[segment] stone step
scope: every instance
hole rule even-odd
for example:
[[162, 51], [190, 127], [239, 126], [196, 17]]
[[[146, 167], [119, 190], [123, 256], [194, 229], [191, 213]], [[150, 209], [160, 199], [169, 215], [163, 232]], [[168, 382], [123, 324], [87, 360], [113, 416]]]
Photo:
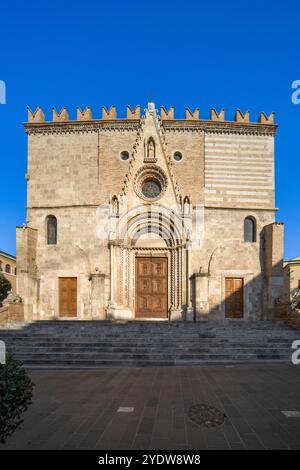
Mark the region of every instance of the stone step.
[[124, 324], [114, 323], [109, 324], [100, 322], [92, 322], [86, 323], [83, 321], [79, 321], [71, 322], [67, 321], [51, 322], [44, 321], [30, 324], [22, 328], [25, 330], [38, 331], [53, 329], [57, 329], [59, 330], [63, 327], [66, 331], [74, 330], [79, 331], [90, 330], [94, 331], [98, 330], [107, 331], [121, 331], [125, 328], [129, 331], [160, 331], [158, 330], [171, 331], [193, 331], [198, 328], [202, 331], [222, 330], [230, 329], [231, 331], [244, 329], [244, 331], [257, 330], [271, 330], [280, 329], [284, 326], [285, 328], [292, 329], [286, 322], [250, 322], [242, 321], [237, 324], [229, 322], [223, 323], [200, 322], [192, 323], [154, 322], [128, 323]]
[[[25, 335], [28, 331], [31, 334], [47, 334], [55, 332], [63, 332], [67, 334], [75, 332], [77, 334], [100, 334], [104, 332], [108, 334], [125, 334], [129, 333], [148, 334], [152, 332], [167, 334], [194, 334], [199, 332], [204, 334], [219, 333], [228, 333], [229, 331], [237, 334], [241, 332], [256, 333], [266, 332], [267, 333], [284, 331], [296, 331], [290, 326], [271, 328], [261, 328], [257, 327], [253, 328], [232, 328], [229, 326], [224, 327], [220, 326], [208, 329], [202, 326], [201, 323], [195, 323], [192, 328], [180, 329], [174, 329], [168, 325], [163, 328], [143, 327], [145, 328], [135, 329], [126, 326], [125, 324], [121, 329], [120, 327], [84, 328], [67, 328], [62, 325], [53, 328], [51, 327], [38, 329], [37, 327], [29, 329], [25, 327], [22, 331]], [[0, 332], [4, 332], [13, 333], [21, 330], [9, 329], [0, 329]]]
[[103, 352], [108, 351], [122, 351], [143, 350], [148, 351], [157, 350], [166, 351], [164, 350], [177, 351], [182, 350], [199, 352], [206, 351], [222, 350], [223, 351], [228, 350], [228, 351], [240, 349], [241, 350], [250, 350], [254, 349], [265, 350], [276, 350], [280, 349], [287, 350], [291, 350], [292, 343], [277, 344], [275, 345], [272, 343], [271, 345], [253, 344], [247, 345], [233, 344], [219, 345], [221, 344], [211, 345], [203, 345], [199, 344], [186, 346], [181, 344], [177, 345], [151, 345], [147, 346], [143, 345], [94, 345], [96, 346], [88, 345], [73, 345], [69, 347], [65, 345], [38, 346], [30, 344], [26, 345], [12, 344], [7, 344], [7, 349], [13, 351], [28, 351], [32, 350], [37, 352], [45, 350], [54, 351], [66, 351], [70, 350]]
[[195, 345], [204, 344], [238, 344], [243, 345], [250, 344], [280, 344], [284, 343], [288, 345], [291, 340], [300, 339], [299, 335], [290, 336], [283, 337], [277, 337], [275, 338], [266, 336], [251, 338], [253, 337], [237, 338], [219, 338], [215, 337], [211, 338], [196, 338], [192, 339], [180, 338], [141, 338], [137, 337], [133, 338], [113, 338], [93, 338], [89, 339], [81, 338], [62, 338], [58, 337], [52, 338], [26, 338], [0, 337], [0, 338], [8, 343], [22, 344], [47, 345], [57, 345], [66, 344], [69, 346], [82, 344], [85, 345], [114, 345], [116, 344], [132, 346], [139, 344], [149, 345], [172, 344], [178, 344], [187, 345], [191, 344]]
[[148, 358], [145, 360], [141, 358], [139, 360], [135, 359], [123, 358], [122, 361], [109, 359], [105, 360], [104, 358], [91, 360], [87, 359], [80, 359], [76, 358], [67, 360], [65, 359], [60, 360], [57, 358], [53, 359], [45, 358], [30, 358], [24, 359], [24, 365], [29, 368], [32, 367], [38, 367], [47, 368], [50, 366], [55, 369], [56, 368], [73, 366], [74, 368], [83, 367], [116, 367], [133, 366], [138, 367], [151, 366], [186, 365], [184, 366], [195, 365], [222, 364], [266, 363], [265, 362], [272, 363], [276, 362], [287, 363], [291, 360], [285, 356], [264, 355], [256, 356], [242, 355], [234, 357], [218, 356], [210, 356], [206, 358], [189, 359], [179, 358]]
[[18, 330], [0, 330], [0, 338], [6, 342], [8, 351], [24, 362], [27, 367], [63, 368], [120, 366], [179, 365], [221, 363], [231, 363], [290, 362], [292, 352], [291, 345], [295, 339], [300, 339], [298, 333], [283, 322], [226, 322], [221, 324], [203, 323], [130, 322], [125, 324], [104, 322], [57, 321], [55, 322], [36, 322]]
[[19, 353], [15, 354], [15, 357], [23, 361], [41, 360], [46, 359], [54, 361], [67, 361], [71, 359], [80, 361], [85, 360], [103, 360], [103, 359], [116, 361], [119, 360], [121, 362], [126, 359], [145, 360], [162, 359], [166, 360], [179, 359], [190, 359], [195, 360], [200, 359], [202, 360], [215, 358], [230, 359], [234, 360], [240, 358], [261, 358], [265, 357], [270, 358], [290, 358], [291, 353], [284, 351], [278, 351], [274, 352], [270, 351], [254, 351], [242, 351], [216, 352], [204, 352], [200, 354], [184, 353], [171, 353], [163, 352], [143, 353], [136, 352], [128, 353], [102, 353], [100, 356], [96, 355], [92, 352], [48, 352], [40, 352], [38, 355], [33, 353]]
[[[216, 332], [208, 334], [203, 334], [195, 332], [192, 334], [188, 334], [184, 332], [180, 334], [168, 334], [164, 332], [160, 333], [152, 334], [152, 332], [145, 332], [140, 334], [127, 332], [116, 334], [109, 334], [92, 332], [89, 334], [85, 334], [78, 332], [71, 335], [63, 331], [55, 332], [55, 336], [62, 338], [87, 338], [85, 339], [94, 338], [130, 338], [128, 339], [137, 338], [159, 338], [164, 338], [168, 339], [173, 338], [177, 339], [182, 338], [188, 339], [197, 338], [241, 338], [245, 337], [249, 338], [262, 337], [282, 337], [299, 336], [299, 332], [294, 330], [290, 331], [279, 330], [272, 332], [257, 332], [253, 333], [241, 332], [236, 333], [227, 331], [226, 333]], [[10, 332], [9, 333], [0, 331], [0, 338], [19, 338], [42, 339], [53, 337], [54, 333], [50, 332], [43, 334], [35, 334], [29, 332], [25, 334], [19, 333], [18, 334]]]

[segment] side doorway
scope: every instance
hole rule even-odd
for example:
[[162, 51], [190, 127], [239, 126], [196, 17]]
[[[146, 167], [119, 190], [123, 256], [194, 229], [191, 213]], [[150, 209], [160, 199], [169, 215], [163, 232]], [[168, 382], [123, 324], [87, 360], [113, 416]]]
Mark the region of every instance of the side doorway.
[[244, 291], [244, 282], [243, 278], [225, 278], [225, 318], [243, 318], [244, 302], [243, 303]]
[[59, 317], [77, 317], [77, 277], [59, 277]]

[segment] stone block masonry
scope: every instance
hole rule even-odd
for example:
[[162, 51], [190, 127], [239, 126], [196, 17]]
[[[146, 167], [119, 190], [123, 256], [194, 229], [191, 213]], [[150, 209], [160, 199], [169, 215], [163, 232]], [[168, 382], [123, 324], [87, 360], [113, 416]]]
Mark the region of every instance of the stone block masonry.
[[[281, 294], [283, 226], [275, 223], [274, 142], [277, 126], [274, 122], [274, 114], [261, 113], [257, 122], [252, 122], [249, 113], [237, 110], [232, 121], [226, 120], [225, 110], [212, 110], [210, 119], [202, 119], [200, 110], [186, 108], [185, 119], [178, 119], [173, 107], [156, 109], [153, 102], [146, 108], [126, 106], [126, 118], [120, 118], [116, 106], [102, 109], [102, 118], [95, 118], [95, 110], [78, 108], [75, 121], [67, 109], [53, 110], [52, 121], [47, 121], [43, 110], [39, 107], [33, 112], [28, 107], [28, 122], [24, 124], [28, 137], [27, 206], [27, 225], [17, 229], [17, 292], [23, 298], [25, 320], [61, 318], [62, 314], [78, 319], [136, 319], [137, 307], [148, 320], [147, 311], [167, 320], [223, 320], [231, 315], [246, 320], [258, 320], [271, 317], [275, 301]], [[148, 275], [136, 271], [137, 262], [147, 270], [147, 259], [155, 260], [148, 264], [154, 271]], [[166, 267], [164, 277], [160, 277], [159, 263]], [[233, 293], [228, 286], [239, 286]], [[253, 230], [249, 242], [249, 223]], [[56, 225], [49, 228], [50, 218]], [[51, 239], [51, 231], [55, 230], [55, 237]]]

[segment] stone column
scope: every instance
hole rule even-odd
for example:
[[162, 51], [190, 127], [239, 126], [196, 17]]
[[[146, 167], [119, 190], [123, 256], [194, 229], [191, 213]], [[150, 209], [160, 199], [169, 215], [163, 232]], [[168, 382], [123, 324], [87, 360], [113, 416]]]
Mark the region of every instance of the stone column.
[[209, 292], [208, 285], [208, 273], [204, 272], [199, 273], [195, 273], [192, 275], [193, 289], [193, 301], [196, 315], [196, 319], [200, 320], [205, 318], [209, 314], [208, 290]]
[[266, 304], [264, 310], [264, 319], [274, 319], [275, 315], [275, 302], [283, 296], [284, 288], [283, 265], [284, 241], [284, 224], [282, 223], [275, 222], [264, 227], [265, 243], [265, 272], [267, 287], [267, 295]]
[[191, 267], [191, 241], [187, 241], [186, 254], [186, 306], [186, 316], [185, 320], [188, 321], [194, 321], [194, 308], [192, 302], [192, 286], [190, 277]]
[[105, 280], [107, 276], [102, 273], [91, 274], [91, 293], [92, 315], [92, 319], [99, 320], [103, 320], [106, 318], [105, 305]]
[[17, 227], [16, 237], [17, 245], [17, 294], [20, 295], [24, 303], [24, 317], [25, 321], [30, 321], [38, 319], [40, 312], [37, 311], [38, 295], [36, 256], [36, 248], [38, 231], [27, 226]]

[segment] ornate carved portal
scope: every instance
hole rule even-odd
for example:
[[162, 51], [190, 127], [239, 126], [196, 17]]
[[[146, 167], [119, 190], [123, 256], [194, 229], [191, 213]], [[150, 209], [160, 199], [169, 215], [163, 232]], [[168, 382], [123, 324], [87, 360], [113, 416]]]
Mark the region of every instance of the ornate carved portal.
[[[176, 223], [176, 218], [173, 213], [164, 214], [160, 212], [151, 214], [137, 211], [130, 219], [126, 218], [124, 233], [122, 229], [122, 218], [117, 229], [118, 238], [110, 243], [110, 259], [111, 287], [110, 302], [108, 310], [109, 316], [116, 318], [131, 319], [143, 317], [173, 319], [183, 319], [187, 308], [188, 273], [187, 252], [180, 227]], [[142, 315], [141, 306], [141, 294], [143, 287], [141, 270], [143, 263], [138, 261], [143, 259], [149, 260], [146, 264], [151, 270], [151, 292], [148, 301], [154, 305], [160, 295], [155, 296], [155, 288], [163, 288], [162, 310], [154, 312], [155, 308], [151, 306], [151, 315]], [[165, 273], [165, 279], [159, 279], [158, 273], [154, 272], [156, 266], [164, 259], [162, 267]], [[157, 281], [162, 281], [162, 285], [157, 287]], [[145, 286], [150, 289], [150, 285]]]
[[[161, 314], [153, 315], [148, 316], [152, 318], [158, 317], [167, 319], [173, 315], [181, 319], [185, 310], [186, 288], [186, 252], [182, 246], [173, 248], [139, 248], [111, 245], [111, 295], [110, 304], [127, 311], [126, 318], [135, 318], [142, 317], [141, 312], [137, 304], [138, 292], [142, 288], [138, 284], [138, 274], [136, 270], [139, 265], [138, 259], [152, 259], [155, 265], [155, 260], [165, 259], [165, 269], [167, 273], [164, 290], [164, 306]], [[156, 276], [153, 276], [153, 282], [156, 283]]]

